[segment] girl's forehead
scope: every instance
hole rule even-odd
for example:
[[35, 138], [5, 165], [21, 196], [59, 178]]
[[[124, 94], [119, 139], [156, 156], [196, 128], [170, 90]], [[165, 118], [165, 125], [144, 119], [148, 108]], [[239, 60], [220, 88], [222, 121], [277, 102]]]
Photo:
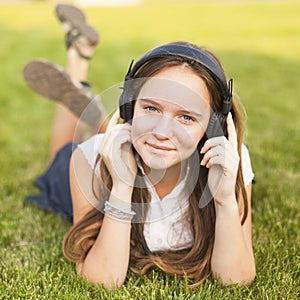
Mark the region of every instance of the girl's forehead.
[[191, 110], [199, 110], [208, 109], [210, 101], [210, 97], [206, 86], [203, 80], [199, 77], [189, 80], [179, 81], [180, 77], [169, 79], [157, 77], [152, 77], [147, 79], [140, 91], [137, 99], [159, 101], [160, 103], [168, 105], [172, 104], [182, 109]]

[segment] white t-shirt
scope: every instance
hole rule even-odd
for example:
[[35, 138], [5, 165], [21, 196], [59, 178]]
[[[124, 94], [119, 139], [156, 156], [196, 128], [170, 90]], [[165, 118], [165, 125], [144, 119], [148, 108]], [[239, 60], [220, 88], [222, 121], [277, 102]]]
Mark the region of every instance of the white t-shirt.
[[[151, 195], [151, 199], [149, 207], [146, 221], [144, 225], [144, 233], [145, 239], [149, 248], [152, 252], [163, 250], [178, 250], [190, 247], [193, 243], [193, 235], [191, 226], [189, 222], [183, 223], [182, 217], [187, 211], [189, 207], [188, 195], [184, 190], [187, 174], [186, 177], [167, 195], [162, 199], [159, 198], [154, 187], [145, 175], [145, 182]], [[102, 140], [104, 134], [97, 134], [86, 141], [78, 145], [93, 170]], [[254, 177], [249, 154], [247, 147], [243, 143], [242, 148], [242, 169], [245, 186], [249, 185], [252, 181]], [[99, 170], [97, 167], [95, 170], [97, 176], [99, 176]]]

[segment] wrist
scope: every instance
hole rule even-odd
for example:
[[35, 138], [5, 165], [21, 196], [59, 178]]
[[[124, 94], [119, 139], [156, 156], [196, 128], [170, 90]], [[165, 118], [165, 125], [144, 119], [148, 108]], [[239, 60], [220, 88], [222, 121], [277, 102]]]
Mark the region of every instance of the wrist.
[[110, 201], [106, 201], [104, 205], [104, 213], [114, 219], [121, 221], [127, 222], [131, 222], [136, 213], [132, 210], [131, 209], [131, 204], [127, 203], [123, 203], [123, 207], [117, 206]]
[[133, 178], [121, 176], [118, 177], [116, 175], [112, 181], [112, 190], [114, 190], [116, 194], [120, 194], [120, 195], [124, 196], [123, 192], [127, 193], [131, 193], [131, 195], [135, 185], [135, 177]]
[[120, 185], [113, 185], [110, 195], [109, 201], [113, 203], [131, 203], [131, 201], [133, 190], [133, 186], [124, 185], [118, 184]]
[[127, 222], [131, 222], [132, 218], [134, 217], [135, 213], [132, 209], [131, 199], [132, 195], [133, 189], [126, 185], [118, 185], [114, 187], [113, 187], [111, 191], [109, 199], [105, 202], [104, 206], [104, 210], [105, 214], [114, 219], [121, 221]]
[[235, 193], [232, 194], [225, 197], [219, 198], [214, 198], [216, 208], [222, 208], [233, 209], [238, 207], [235, 195]]

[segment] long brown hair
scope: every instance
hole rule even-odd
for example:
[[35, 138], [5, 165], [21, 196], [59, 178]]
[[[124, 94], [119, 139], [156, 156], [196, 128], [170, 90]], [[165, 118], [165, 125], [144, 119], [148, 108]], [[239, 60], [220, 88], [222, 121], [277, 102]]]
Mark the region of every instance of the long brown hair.
[[[216, 219], [215, 212], [214, 201], [210, 201], [205, 207], [199, 209], [199, 195], [203, 195], [202, 194], [207, 182], [208, 170], [203, 167], [199, 167], [196, 175], [198, 179], [194, 188], [189, 198], [189, 210], [183, 221], [188, 221], [193, 233], [194, 241], [193, 245], [189, 248], [177, 251], [160, 251], [150, 255], [144, 245], [143, 228], [143, 223], [135, 222], [132, 223], [130, 255], [133, 271], [145, 274], [154, 268], [158, 268], [169, 274], [175, 274], [179, 276], [185, 276], [193, 282], [192, 286], [197, 286], [207, 278], [211, 272], [210, 265], [214, 242], [215, 220]], [[94, 208], [76, 224], [74, 224], [66, 235], [63, 244], [64, 255], [70, 260], [76, 262], [83, 262], [87, 254], [93, 245], [99, 233], [104, 215], [98, 209]], [[180, 57], [173, 57], [157, 58], [147, 62], [146, 66], [142, 66], [135, 75], [135, 78], [144, 78], [153, 76], [163, 69], [184, 64], [198, 74], [206, 83], [211, 99], [211, 106], [213, 110], [220, 110], [222, 101], [222, 93], [216, 82], [210, 74], [199, 63]], [[238, 139], [238, 151], [241, 157], [241, 149], [243, 138], [245, 114], [243, 107], [236, 95], [234, 95], [232, 112]], [[247, 198], [242, 173], [241, 162], [239, 165], [235, 191], [240, 211], [241, 221], [241, 225], [245, 222], [248, 212]], [[132, 197], [132, 203], [139, 203], [140, 210], [139, 214], [146, 215], [147, 211], [146, 204], [150, 202], [150, 195], [147, 189], [135, 186]], [[109, 173], [99, 156], [97, 160], [100, 169], [100, 173], [102, 180], [102, 188], [110, 190], [112, 186], [112, 181]], [[212, 53], [207, 50], [186, 42], [177, 42], [177, 44], [183, 45], [199, 49], [208, 55], [222, 68], [219, 60]], [[101, 195], [98, 197], [102, 204], [105, 199]]]

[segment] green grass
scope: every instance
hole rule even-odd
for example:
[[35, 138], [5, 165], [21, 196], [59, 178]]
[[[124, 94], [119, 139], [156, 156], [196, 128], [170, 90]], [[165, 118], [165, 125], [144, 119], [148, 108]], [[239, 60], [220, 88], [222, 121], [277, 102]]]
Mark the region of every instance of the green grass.
[[[101, 288], [95, 288], [76, 276], [74, 266], [63, 258], [61, 247], [61, 241], [69, 225], [59, 217], [41, 210], [24, 202], [25, 195], [36, 192], [32, 185], [32, 180], [44, 170], [47, 156], [54, 105], [35, 94], [25, 86], [22, 77], [22, 69], [26, 62], [37, 57], [44, 57], [64, 66], [65, 54], [60, 26], [53, 16], [53, 5], [42, 3], [18, 5], [1, 5], [0, 10], [0, 63], [0, 245], [0, 299], [296, 299], [299, 294], [299, 223], [300, 103], [300, 32], [299, 3], [275, 3], [218, 5], [214, 4], [165, 6], [152, 5], [131, 7], [85, 9], [90, 21], [102, 34], [102, 44], [97, 51], [92, 63], [89, 75], [94, 91], [98, 93], [121, 81], [131, 59], [137, 58], [150, 48], [168, 41], [186, 39], [210, 48], [221, 58], [229, 75], [235, 78], [235, 87], [246, 107], [248, 114], [248, 133], [246, 141], [250, 147], [252, 162], [256, 177], [253, 198], [253, 240], [257, 271], [256, 281], [249, 287], [221, 287], [210, 278], [197, 289], [189, 290], [185, 281], [156, 272], [144, 277], [130, 274], [129, 279], [119, 291], [110, 293]], [[118, 105], [116, 100], [105, 103], [109, 111]]]

